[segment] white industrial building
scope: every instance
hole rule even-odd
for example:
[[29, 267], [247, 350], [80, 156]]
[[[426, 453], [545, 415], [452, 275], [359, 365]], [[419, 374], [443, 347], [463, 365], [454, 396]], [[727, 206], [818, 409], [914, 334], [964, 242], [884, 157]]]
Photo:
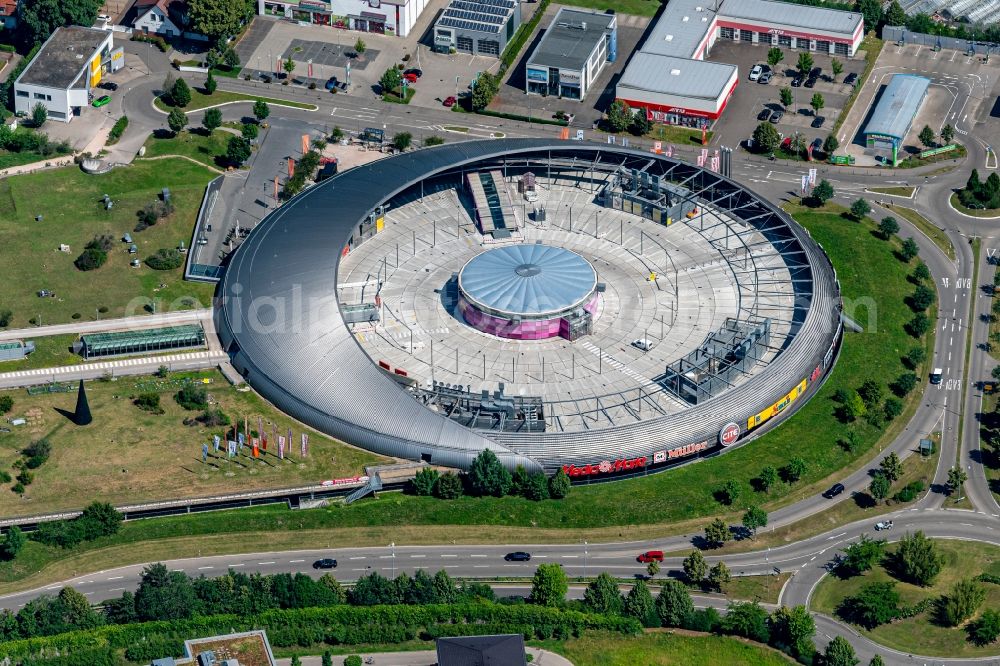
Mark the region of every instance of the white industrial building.
[[67, 123], [90, 103], [89, 93], [100, 81], [105, 72], [120, 69], [124, 63], [123, 50], [113, 48], [113, 31], [78, 26], [58, 27], [47, 40], [34, 58], [14, 83], [15, 112], [30, 114], [33, 107], [40, 102], [47, 110], [49, 119]]
[[258, 14], [284, 18], [306, 24], [329, 26], [336, 28], [407, 37], [427, 4], [426, 0], [257, 0]]
[[582, 101], [608, 62], [613, 62], [617, 56], [617, 19], [615, 13], [606, 13], [561, 7], [526, 63], [526, 92], [530, 94], [549, 95]]

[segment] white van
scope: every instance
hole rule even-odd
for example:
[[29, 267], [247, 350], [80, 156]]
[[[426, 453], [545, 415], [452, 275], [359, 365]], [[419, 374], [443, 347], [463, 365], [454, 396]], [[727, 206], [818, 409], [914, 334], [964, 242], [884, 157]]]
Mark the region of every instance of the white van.
[[632, 346], [645, 352], [650, 351], [654, 345], [653, 341], [643, 338], [631, 341]]
[[937, 385], [941, 384], [943, 375], [943, 370], [940, 368], [935, 368], [930, 375], [929, 380], [932, 385]]

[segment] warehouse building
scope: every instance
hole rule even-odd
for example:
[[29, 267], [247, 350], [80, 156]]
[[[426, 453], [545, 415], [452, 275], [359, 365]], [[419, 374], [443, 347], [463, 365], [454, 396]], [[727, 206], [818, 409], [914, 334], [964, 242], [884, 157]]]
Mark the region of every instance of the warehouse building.
[[584, 99], [606, 64], [617, 59], [617, 22], [615, 14], [561, 7], [526, 63], [526, 93], [531, 94], [548, 95], [577, 100]]
[[434, 24], [434, 50], [441, 53], [458, 52], [499, 57], [516, 32], [521, 23], [520, 1], [515, 0], [452, 0]]
[[884, 158], [895, 167], [899, 161], [899, 150], [926, 95], [930, 82], [929, 78], [913, 75], [895, 74], [883, 91], [867, 125], [864, 130], [867, 153]]
[[125, 64], [122, 49], [113, 50], [113, 31], [76, 26], [58, 27], [45, 42], [35, 57], [14, 83], [15, 112], [30, 114], [33, 107], [40, 103], [47, 109], [49, 119], [69, 123], [74, 116], [79, 116], [89, 103], [89, 93], [100, 82], [104, 72], [115, 71]]
[[616, 97], [635, 109], [644, 109], [651, 121], [705, 128], [719, 118], [735, 89], [739, 78], [737, 66], [703, 60], [718, 39], [744, 43], [820, 52], [851, 58], [860, 45], [864, 34], [863, 16], [859, 13], [793, 4], [771, 0], [726, 0], [714, 6], [704, 0], [670, 0], [643, 44], [633, 55], [616, 87]]

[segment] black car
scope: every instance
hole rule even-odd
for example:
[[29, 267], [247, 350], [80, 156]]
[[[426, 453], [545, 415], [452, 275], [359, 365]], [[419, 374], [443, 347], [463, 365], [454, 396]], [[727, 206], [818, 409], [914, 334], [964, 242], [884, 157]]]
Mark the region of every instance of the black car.
[[317, 560], [313, 563], [313, 569], [332, 569], [336, 568], [338, 563], [336, 559], [328, 558], [325, 558]]
[[818, 67], [814, 67], [811, 71], [809, 75], [809, 78], [815, 78], [817, 79], [821, 76], [822, 72], [822, 68]]
[[850, 73], [844, 78], [844, 83], [850, 85], [854, 85], [858, 78], [858, 73]]
[[97, 86], [105, 90], [113, 91], [117, 91], [119, 86], [113, 82], [102, 82]]
[[757, 120], [762, 121], [769, 121], [772, 115], [772, 111], [768, 108], [764, 108], [757, 116]]
[[422, 70], [419, 68], [411, 68], [407, 69], [403, 72], [403, 76], [406, 76], [408, 74], [412, 74], [418, 78], [422, 78]]
[[821, 138], [816, 138], [810, 145], [814, 153], [822, 150], [823, 142]]
[[823, 493], [824, 498], [830, 499], [842, 493], [845, 489], [844, 485], [840, 483], [835, 483], [830, 489]]
[[265, 83], [271, 83], [273, 79], [271, 75], [263, 73], [261, 73], [260, 76], [260, 80]]
[[504, 560], [509, 562], [514, 561], [521, 562], [525, 562], [530, 561], [531, 557], [530, 553], [522, 551], [515, 551], [517, 552], [512, 552], [505, 555]]
[[776, 124], [782, 119], [783, 115], [783, 111], [779, 109], [773, 111], [771, 116], [769, 119], [770, 123]]
[[815, 85], [818, 79], [810, 77], [805, 81], [804, 86], [804, 87], [809, 88], [813, 88]]
[[818, 128], [822, 127], [825, 121], [825, 117], [821, 116], [816, 116], [811, 123], [811, 128]]
[[797, 77], [791, 81], [791, 87], [800, 87], [802, 84], [802, 79], [801, 77]]

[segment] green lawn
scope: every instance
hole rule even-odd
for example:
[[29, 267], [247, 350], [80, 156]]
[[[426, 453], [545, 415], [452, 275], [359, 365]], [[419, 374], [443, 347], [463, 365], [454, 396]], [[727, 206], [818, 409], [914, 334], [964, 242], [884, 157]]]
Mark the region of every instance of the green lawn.
[[956, 256], [955, 249], [947, 235], [938, 227], [933, 224], [917, 211], [909, 208], [890, 203], [886, 207], [905, 219], [915, 226], [925, 235], [933, 241], [950, 259], [954, 260]]
[[957, 194], [953, 193], [950, 198], [951, 205], [958, 211], [966, 215], [981, 218], [991, 219], [1000, 217], [1000, 209], [970, 209], [960, 203]]
[[617, 2], [610, 0], [568, 0], [559, 4], [561, 4], [597, 10], [602, 12], [611, 9], [621, 14], [625, 14], [649, 17], [654, 16], [662, 4], [657, 0], [622, 0]]
[[[648, 138], [681, 145], [685, 145], [696, 144], [700, 146], [702, 142], [702, 133], [700, 130], [678, 126], [655, 124], [653, 129], [647, 135]], [[712, 130], [706, 133], [706, 141], [710, 142], [713, 135]]]
[[893, 186], [891, 187], [876, 187], [868, 188], [867, 191], [871, 193], [883, 194], [893, 196], [911, 198], [916, 190], [916, 188], [911, 186]]
[[922, 159], [916, 155], [911, 155], [900, 161], [896, 168], [906, 169], [919, 167], [941, 162], [953, 161], [957, 162], [963, 160], [967, 155], [967, 150], [962, 144], [957, 144], [956, 149], [949, 152], [931, 156]]
[[409, 104], [416, 91], [411, 85], [406, 88], [405, 99], [399, 87], [390, 92], [386, 92], [382, 94], [382, 100], [389, 103], [400, 104]]
[[[107, 233], [119, 240], [126, 232], [132, 233], [141, 260], [158, 249], [190, 243], [191, 230], [207, 184], [216, 174], [183, 159], [137, 162], [102, 175], [87, 175], [76, 166], [0, 179], [0, 238], [5, 239], [0, 259], [0, 274], [5, 277], [6, 287], [0, 293], [0, 306], [14, 311], [12, 328], [27, 327], [31, 318], [40, 321], [42, 325], [71, 322], [74, 312], [89, 319], [100, 306], [108, 309], [101, 317], [119, 317], [131, 314], [143, 314], [149, 299], [157, 299], [157, 312], [208, 306], [214, 286], [182, 281], [182, 269], [157, 272], [145, 266], [131, 269], [125, 243], [116, 243], [104, 267], [84, 273], [75, 268], [72, 262], [95, 235]], [[155, 200], [163, 187], [169, 187], [175, 207], [173, 214], [141, 233], [133, 233], [138, 209]], [[104, 194], [109, 194], [115, 205], [107, 212], [100, 202]], [[39, 298], [36, 293], [43, 288], [55, 292], [56, 298]], [[70, 245], [70, 253], [59, 252], [59, 244]]]
[[[932, 610], [917, 616], [880, 626], [873, 630], [857, 629], [872, 639], [888, 647], [910, 653], [953, 658], [964, 658], [997, 655], [998, 645], [979, 647], [968, 641], [964, 628], [946, 628], [931, 622]], [[944, 568], [931, 587], [925, 588], [898, 581], [896, 587], [903, 605], [911, 605], [923, 599], [935, 599], [948, 592], [954, 583], [963, 578], [969, 578], [985, 572], [1000, 576], [1000, 548], [988, 544], [963, 541], [935, 540], [945, 558]], [[883, 566], [878, 566], [865, 574], [845, 580], [830, 576], [825, 577], [816, 588], [811, 600], [810, 609], [832, 615], [842, 600], [857, 593], [863, 585], [874, 582], [895, 581]], [[980, 609], [1000, 607], [1000, 585], [983, 583], [988, 595]]]
[[0, 150], [0, 170], [8, 169], [14, 167], [57, 158], [63, 156], [55, 154], [48, 156], [44, 156], [39, 153], [33, 152], [13, 152], [5, 150]]
[[757, 644], [728, 637], [677, 631], [653, 631], [634, 637], [628, 637], [600, 632], [588, 632], [579, 638], [562, 641], [532, 641], [531, 644], [564, 656], [576, 666], [716, 666], [725, 665], [756, 666], [786, 666], [793, 661], [776, 650]]
[[[36, 350], [23, 360], [4, 362], [0, 363], [0, 372], [8, 372], [38, 368], [49, 368], [59, 366], [72, 365], [83, 362], [82, 357], [72, 352], [71, 347], [78, 336], [74, 334], [32, 338], [26, 335], [25, 340], [33, 340]], [[90, 311], [85, 319], [82, 315], [80, 321], [87, 321], [96, 319], [98, 313]]]
[[[217, 90], [211, 95], [204, 94], [200, 88], [192, 87], [191, 91], [192, 101], [182, 109], [187, 113], [208, 107], [234, 102], [253, 102], [260, 99], [271, 105], [280, 105], [309, 110], [317, 110], [317, 105], [276, 98], [264, 97], [229, 91]], [[154, 102], [155, 106], [162, 111], [167, 112], [173, 108], [173, 104], [169, 104], [162, 98], [157, 98]]]
[[183, 131], [175, 136], [170, 136], [164, 132], [151, 134], [145, 143], [146, 152], [145, 157], [149, 158], [167, 155], [182, 155], [215, 168], [223, 168], [227, 165], [224, 162], [228, 140], [234, 134], [218, 129], [214, 130], [210, 135], [200, 126]]

